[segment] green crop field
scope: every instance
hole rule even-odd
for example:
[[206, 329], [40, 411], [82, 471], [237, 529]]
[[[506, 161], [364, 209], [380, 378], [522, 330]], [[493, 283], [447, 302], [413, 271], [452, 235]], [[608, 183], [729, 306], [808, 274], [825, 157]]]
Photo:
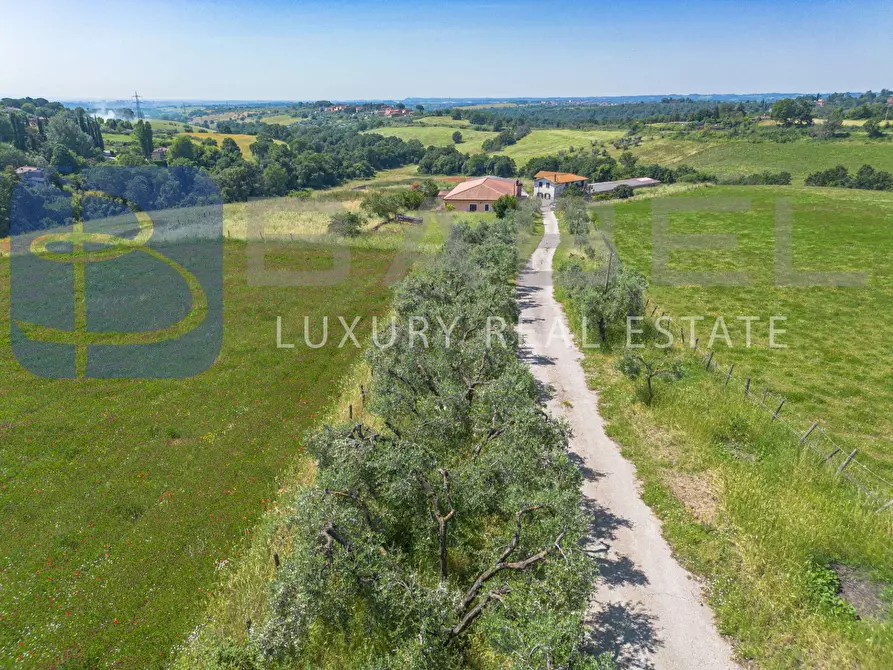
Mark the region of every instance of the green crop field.
[[[225, 243], [224, 342], [218, 361], [204, 373], [185, 380], [51, 380], [34, 377], [16, 362], [10, 349], [8, 324], [4, 327], [0, 349], [3, 448], [0, 452], [0, 491], [4, 531], [0, 539], [3, 585], [0, 591], [0, 656], [11, 664], [17, 658], [36, 667], [164, 667], [173, 648], [187, 638], [230, 569], [251, 540], [254, 527], [277, 495], [279, 475], [302, 466], [300, 436], [320, 419], [340, 392], [339, 382], [360, 355], [353, 346], [310, 349], [301, 345], [304, 314], [318, 325], [327, 314], [337, 330], [337, 315], [363, 315], [356, 334], [361, 338], [370, 331], [370, 315], [386, 312], [392, 294], [383, 279], [393, 259], [397, 233], [383, 230], [352, 243], [349, 276], [336, 285], [323, 287], [259, 287], [246, 281], [246, 244], [237, 240]], [[289, 212], [283, 199], [259, 213], [246, 210], [266, 203], [226, 206], [227, 229], [234, 238], [243, 235], [246, 216], [262, 216], [269, 238], [287, 239], [289, 232], [321, 232], [327, 216]], [[266, 249], [267, 268], [306, 270], [331, 268], [331, 251], [316, 245], [286, 243]], [[298, 343], [294, 349], [276, 348], [276, 317], [282, 316], [284, 342]], [[9, 285], [9, 258], [0, 259], [0, 283]], [[9, 314], [7, 289], [0, 298], [2, 314]]]
[[599, 130], [541, 129], [536, 129], [513, 145], [506, 147], [501, 153], [514, 159], [519, 168], [531, 158], [545, 155], [556, 154], [560, 151], [566, 151], [572, 148], [589, 147], [592, 140], [603, 141], [614, 139], [623, 135], [623, 131]]
[[853, 140], [818, 141], [808, 140], [786, 143], [764, 142], [728, 142], [714, 143], [680, 140], [658, 139], [644, 142], [635, 152], [643, 162], [669, 164], [686, 164], [724, 177], [763, 171], [787, 171], [791, 173], [795, 184], [801, 183], [809, 173], [830, 168], [842, 164], [852, 171], [857, 170], [862, 164], [869, 164], [878, 169], [893, 171], [893, 144], [887, 141]]
[[[685, 194], [708, 197], [747, 197], [752, 210], [744, 213], [680, 213], [670, 215], [671, 231], [675, 234], [736, 234], [737, 247], [727, 250], [672, 250], [669, 261], [673, 270], [747, 272], [750, 282], [748, 286], [712, 287], [652, 285], [650, 290], [660, 306], [672, 315], [704, 315], [706, 319], [701, 338], [706, 343], [715, 317], [722, 314], [727, 322], [734, 346], [729, 350], [721, 339], [716, 346], [724, 361], [734, 362], [740, 373], [753, 377], [755, 387], [769, 386], [788, 398], [787, 410], [801, 413], [805, 422], [821, 419], [825, 427], [885, 471], [893, 471], [893, 420], [887, 408], [893, 403], [893, 388], [885, 381], [893, 360], [885, 329], [876, 326], [877, 316], [893, 311], [893, 260], [887, 251], [893, 244], [893, 193], [854, 190], [787, 187], [710, 187]], [[867, 271], [868, 285], [862, 288], [806, 287], [776, 287], [774, 283], [774, 208], [778, 198], [793, 198], [793, 264], [796, 271]], [[621, 258], [650, 277], [652, 260], [651, 200], [618, 205], [616, 242]], [[787, 316], [786, 334], [778, 339], [788, 348], [768, 350], [768, 318], [774, 315]], [[744, 348], [744, 325], [736, 316], [759, 315], [762, 321], [753, 325], [754, 347]]]
[[446, 146], [453, 145], [452, 134], [458, 130], [462, 133], [463, 141], [455, 147], [463, 153], [478, 153], [482, 151], [481, 146], [484, 140], [496, 136], [497, 133], [462, 128], [460, 129], [443, 126], [414, 125], [408, 126], [382, 127], [365, 132], [379, 134], [383, 136], [391, 136], [398, 137], [404, 140], [418, 139], [425, 146]]

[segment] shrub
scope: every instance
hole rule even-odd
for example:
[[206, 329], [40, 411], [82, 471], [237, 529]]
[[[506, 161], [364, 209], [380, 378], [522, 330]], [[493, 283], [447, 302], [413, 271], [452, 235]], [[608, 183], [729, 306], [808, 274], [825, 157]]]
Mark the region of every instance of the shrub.
[[517, 210], [518, 206], [518, 199], [516, 196], [504, 195], [501, 196], [494, 202], [493, 209], [497, 217], [501, 219], [504, 218], [509, 210]]
[[348, 211], [336, 212], [331, 217], [328, 226], [329, 232], [346, 237], [358, 237], [362, 231], [365, 220], [360, 214]]
[[634, 189], [630, 186], [626, 184], [619, 184], [612, 192], [613, 197], [617, 199], [626, 199], [632, 197], [634, 194]]

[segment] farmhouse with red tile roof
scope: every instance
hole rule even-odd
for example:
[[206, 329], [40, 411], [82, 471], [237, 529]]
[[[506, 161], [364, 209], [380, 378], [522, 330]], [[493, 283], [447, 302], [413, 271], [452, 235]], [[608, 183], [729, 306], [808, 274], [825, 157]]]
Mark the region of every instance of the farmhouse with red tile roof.
[[534, 190], [535, 197], [550, 199], [557, 197], [569, 184], [574, 184], [583, 189], [588, 181], [587, 177], [578, 175], [571, 173], [548, 171], [540, 171], [535, 175]]
[[490, 176], [486, 176], [468, 180], [459, 184], [442, 197], [445, 204], [454, 206], [457, 210], [471, 212], [482, 211], [487, 212], [492, 210], [494, 202], [503, 195], [515, 196], [521, 198], [528, 197], [522, 189], [520, 180]]

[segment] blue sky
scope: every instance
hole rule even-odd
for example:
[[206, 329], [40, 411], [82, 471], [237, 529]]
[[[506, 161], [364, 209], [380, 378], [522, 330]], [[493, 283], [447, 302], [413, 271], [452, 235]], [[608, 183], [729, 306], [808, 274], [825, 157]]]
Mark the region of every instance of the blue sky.
[[253, 3], [151, 0], [136, 3], [54, 0], [2, 1], [0, 31], [0, 96], [42, 96], [55, 99], [125, 98], [135, 90], [150, 99], [355, 99], [359, 98], [559, 96], [860, 90], [893, 87], [893, 2], [762, 0], [665, 2], [539, 1], [377, 2], [338, 0], [316, 3], [261, 0]]

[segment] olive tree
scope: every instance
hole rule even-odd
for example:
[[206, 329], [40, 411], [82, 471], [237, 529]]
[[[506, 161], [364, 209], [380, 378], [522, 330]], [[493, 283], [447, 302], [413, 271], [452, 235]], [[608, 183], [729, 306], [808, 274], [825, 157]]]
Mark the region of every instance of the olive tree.
[[581, 509], [581, 474], [567, 456], [568, 428], [544, 411], [532, 373], [518, 358], [518, 340], [512, 328], [519, 314], [511, 280], [518, 266], [512, 223], [506, 221], [456, 226], [438, 258], [403, 282], [396, 291], [393, 320], [366, 353], [372, 377], [367, 404], [377, 427], [354, 422], [317, 431], [307, 444], [318, 465], [315, 485], [302, 493], [290, 516], [294, 550], [282, 564], [272, 592], [270, 620], [252, 636], [262, 663], [305, 664], [335, 644], [345, 666], [369, 668], [464, 668], [471, 652], [522, 661], [512, 667], [590, 668], [597, 662], [582, 652], [586, 641], [583, 619], [594, 576], [592, 560], [579, 548], [588, 528]]

